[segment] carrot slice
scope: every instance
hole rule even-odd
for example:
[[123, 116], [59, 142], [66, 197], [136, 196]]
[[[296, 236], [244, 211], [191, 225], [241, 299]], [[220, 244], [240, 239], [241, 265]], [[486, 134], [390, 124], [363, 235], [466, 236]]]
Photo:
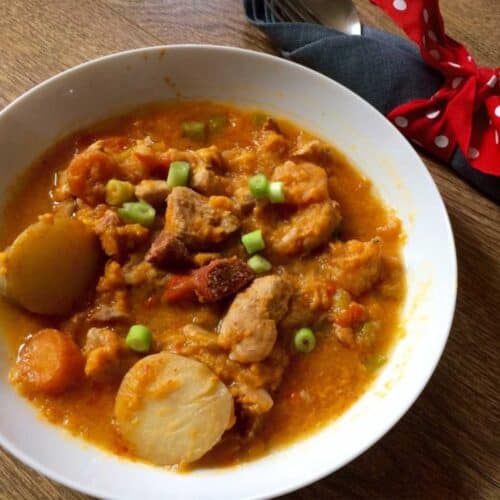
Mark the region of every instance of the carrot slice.
[[19, 382], [26, 391], [32, 393], [59, 394], [76, 385], [82, 379], [84, 372], [84, 358], [75, 342], [68, 336], [58, 330], [52, 329], [44, 329], [32, 336], [23, 346], [17, 361], [17, 373]]
[[87, 203], [93, 206], [104, 201], [105, 197], [105, 185], [108, 180], [120, 177], [120, 171], [117, 164], [106, 154], [98, 150], [92, 151], [87, 150], [75, 156], [71, 161], [67, 169], [67, 178], [70, 190], [72, 194], [82, 199]]

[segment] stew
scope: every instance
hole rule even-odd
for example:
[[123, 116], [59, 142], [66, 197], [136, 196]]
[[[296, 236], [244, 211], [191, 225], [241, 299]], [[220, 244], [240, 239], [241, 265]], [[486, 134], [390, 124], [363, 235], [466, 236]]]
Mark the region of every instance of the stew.
[[44, 155], [15, 185], [2, 215], [1, 294], [0, 325], [12, 349], [11, 383], [50, 421], [117, 454], [162, 465], [179, 465], [185, 468], [229, 465], [257, 457], [319, 428], [346, 410], [366, 389], [390, 353], [391, 346], [400, 333], [400, 310], [406, 291], [401, 249], [404, 238], [399, 219], [374, 192], [371, 184], [335, 148], [289, 122], [258, 111], [217, 103], [180, 101], [149, 106], [63, 139]]

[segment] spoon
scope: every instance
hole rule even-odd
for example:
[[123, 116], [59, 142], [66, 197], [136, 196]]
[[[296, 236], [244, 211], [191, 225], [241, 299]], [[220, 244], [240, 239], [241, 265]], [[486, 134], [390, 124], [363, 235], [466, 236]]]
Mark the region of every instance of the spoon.
[[319, 24], [334, 28], [346, 34], [361, 35], [361, 24], [356, 10], [352, 0], [265, 0], [265, 5], [266, 9], [273, 17], [279, 21], [288, 22], [307, 22]]

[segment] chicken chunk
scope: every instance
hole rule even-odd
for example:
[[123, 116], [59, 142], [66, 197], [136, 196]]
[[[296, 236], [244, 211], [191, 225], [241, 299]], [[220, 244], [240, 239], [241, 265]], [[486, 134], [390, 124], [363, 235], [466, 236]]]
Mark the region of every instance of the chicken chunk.
[[135, 186], [135, 194], [137, 198], [146, 202], [154, 206], [160, 206], [165, 204], [168, 195], [170, 191], [170, 188], [165, 180], [153, 179], [145, 179]]
[[328, 284], [322, 279], [311, 273], [303, 272], [300, 281], [295, 288], [290, 300], [288, 312], [278, 326], [288, 333], [294, 332], [298, 328], [305, 325], [312, 326], [322, 319], [332, 305], [331, 294], [328, 290]]
[[306, 254], [330, 240], [332, 233], [339, 226], [341, 219], [340, 209], [337, 202], [330, 200], [312, 204], [298, 210], [286, 220], [265, 231], [265, 240], [269, 247], [270, 251], [280, 256], [290, 256]]
[[115, 405], [115, 416], [118, 429], [137, 455], [158, 465], [172, 465], [192, 462], [200, 458], [218, 442], [225, 430], [234, 423], [234, 408], [233, 399], [228, 389], [208, 367], [196, 360], [165, 352], [161, 352], [144, 358], [133, 366], [124, 378], [117, 395]]
[[249, 414], [261, 415], [268, 412], [272, 407], [274, 403], [272, 398], [268, 391], [262, 388], [254, 388], [246, 384], [235, 384], [231, 388], [232, 394], [246, 410]]
[[354, 295], [358, 295], [368, 290], [376, 283], [379, 278], [381, 270], [381, 261], [382, 239], [377, 237], [367, 242], [363, 242], [356, 240], [352, 240], [345, 242], [335, 242], [330, 245], [331, 265], [332, 263], [331, 277], [338, 287], [345, 289]]
[[223, 174], [225, 170], [223, 158], [216, 146], [212, 146], [192, 151], [182, 151], [174, 149], [170, 149], [164, 154], [172, 161], [186, 161], [190, 163], [191, 167], [191, 172], [189, 186], [198, 192], [205, 195], [214, 195], [224, 193], [225, 181]]
[[276, 275], [271, 275], [256, 279], [250, 287], [236, 296], [221, 324], [219, 336], [219, 344], [225, 349], [230, 351], [229, 359], [244, 363], [251, 363], [263, 360], [271, 353], [277, 337], [277, 328], [276, 324], [286, 313], [291, 293], [290, 287], [282, 278]]
[[272, 180], [283, 182], [285, 189], [285, 202], [296, 205], [305, 205], [307, 204], [321, 202], [329, 198], [327, 179], [327, 175], [324, 169], [312, 163], [304, 162], [299, 162], [287, 161], [276, 168], [273, 173]]
[[331, 159], [331, 155], [329, 146], [316, 139], [315, 139], [304, 142], [300, 140], [296, 148], [291, 155], [295, 160], [295, 158], [315, 163], [321, 165], [327, 163]]
[[115, 290], [99, 294], [95, 302], [97, 305], [88, 313], [89, 320], [100, 323], [115, 322], [121, 322], [129, 320], [130, 316], [130, 308], [126, 291], [121, 289], [115, 289]]
[[[175, 187], [169, 197], [165, 220], [165, 230], [178, 237], [185, 243], [188, 248], [197, 249], [202, 249], [215, 243], [219, 243], [237, 230], [241, 224], [238, 219], [230, 210], [212, 203], [210, 198], [205, 197], [186, 187]], [[227, 198], [228, 206], [232, 203]]]
[[166, 231], [162, 231], [155, 239], [145, 256], [146, 261], [159, 266], [185, 266], [190, 264], [192, 260], [188, 250], [181, 239]]
[[249, 364], [243, 364], [230, 359], [227, 351], [220, 346], [216, 332], [206, 330], [196, 325], [188, 324], [180, 331], [165, 336], [161, 347], [168, 351], [194, 358], [208, 366], [229, 388], [239, 407], [245, 415], [253, 418], [268, 412], [273, 404], [271, 393], [278, 387], [285, 369], [289, 362], [289, 358], [284, 348], [277, 342], [268, 357], [260, 362]]
[[127, 349], [123, 340], [115, 331], [109, 328], [90, 328], [87, 334], [85, 344], [83, 350], [86, 360], [85, 365], [85, 375], [89, 378], [102, 383], [110, 383], [120, 381], [125, 374], [138, 359], [136, 355]]
[[281, 131], [276, 121], [269, 117], [264, 124], [257, 140], [258, 153], [260, 160], [266, 163], [271, 163], [278, 159], [282, 158], [288, 150], [290, 145], [288, 140]]
[[106, 255], [113, 257], [122, 258], [128, 253], [144, 243], [149, 236], [149, 229], [139, 224], [123, 224], [118, 215], [112, 210], [106, 210], [102, 216], [98, 216], [100, 206], [96, 208], [94, 215], [87, 214], [85, 210], [79, 210], [78, 217], [92, 227], [99, 238], [103, 249]]

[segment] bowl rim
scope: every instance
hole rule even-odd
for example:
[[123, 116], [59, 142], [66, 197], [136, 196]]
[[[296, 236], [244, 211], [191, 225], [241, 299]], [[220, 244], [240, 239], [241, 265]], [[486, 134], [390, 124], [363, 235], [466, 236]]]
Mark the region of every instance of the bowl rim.
[[[420, 165], [421, 173], [429, 183], [438, 204], [438, 208], [446, 230], [444, 237], [449, 243], [449, 253], [452, 258], [450, 265], [450, 274], [447, 286], [452, 294], [449, 303], [449, 308], [445, 313], [446, 321], [440, 344], [434, 346], [434, 356], [426, 365], [426, 370], [412, 396], [392, 412], [383, 429], [366, 440], [365, 444], [350, 453], [336, 466], [328, 466], [328, 461], [314, 473], [303, 479], [298, 479], [292, 483], [275, 487], [263, 496], [244, 496], [248, 499], [271, 498], [292, 492], [316, 482], [340, 469], [361, 455], [378, 441], [401, 420], [422, 393], [435, 371], [444, 351], [451, 329], [455, 314], [458, 284], [457, 279], [457, 256], [454, 235], [446, 207], [434, 180], [421, 158], [408, 143], [409, 152]], [[337, 81], [317, 71], [287, 59], [263, 52], [228, 45], [185, 43], [183, 44], [170, 44], [149, 46], [115, 52], [86, 61], [62, 71], [37, 84], [20, 95], [0, 110], [0, 120], [8, 113], [12, 111], [18, 103], [45, 87], [70, 74], [79, 72], [91, 66], [104, 63], [109, 60], [144, 53], [175, 50], [211, 50], [230, 53], [238, 53], [243, 56], [271, 60], [276, 64], [293, 66], [315, 78], [321, 79], [339, 87], [352, 98], [378, 115], [388, 123], [402, 136], [399, 130], [379, 111], [367, 101]], [[33, 458], [18, 447], [0, 432], [0, 446], [31, 468], [58, 483], [83, 493], [97, 497], [117, 498], [96, 487], [91, 487], [72, 479]]]

